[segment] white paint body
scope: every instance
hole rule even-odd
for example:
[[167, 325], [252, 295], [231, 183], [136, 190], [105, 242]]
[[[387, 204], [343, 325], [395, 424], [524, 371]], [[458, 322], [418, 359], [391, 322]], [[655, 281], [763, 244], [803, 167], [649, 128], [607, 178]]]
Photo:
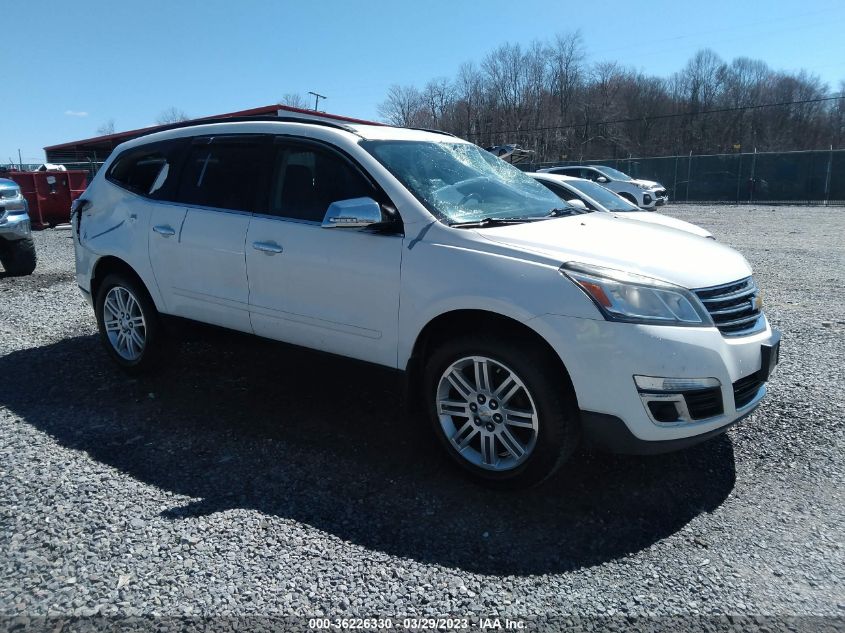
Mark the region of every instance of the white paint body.
[[[354, 126], [355, 132], [303, 123], [255, 121], [193, 126], [159, 133], [120, 145], [84, 194], [92, 202], [82, 214], [80, 234], [75, 243], [77, 283], [90, 298], [91, 281], [99, 258], [112, 255], [128, 263], [143, 281], [159, 311], [404, 370], [421, 331], [432, 320], [451, 311], [470, 309], [487, 311], [519, 321], [543, 337], [558, 354], [572, 378], [580, 409], [619, 416], [637, 439], [652, 441], [690, 437], [724, 426], [741, 415], [732, 406], [731, 383], [760, 369], [760, 345], [772, 337], [770, 326], [751, 336], [726, 338], [714, 327], [647, 326], [607, 321], [585, 294], [558, 270], [563, 262], [577, 261], [635, 273], [694, 289], [732, 282], [752, 275], [751, 267], [739, 253], [723, 245], [678, 230], [604, 213], [556, 218], [540, 222], [480, 229], [457, 229], [438, 221], [404, 186], [359, 144], [363, 138], [461, 142], [438, 134], [387, 127]], [[396, 207], [404, 223], [404, 236], [375, 234], [356, 229], [323, 229], [316, 223], [245, 213], [206, 210], [153, 201], [123, 190], [103, 177], [120, 151], [155, 140], [223, 133], [282, 134], [322, 140], [345, 152], [375, 179]], [[724, 391], [725, 414], [700, 423], [660, 427], [649, 418], [632, 381], [633, 374], [680, 377], [717, 377]], [[256, 241], [277, 243], [283, 252], [269, 256], [250, 247]], [[165, 223], [176, 233], [166, 238], [152, 229]]]

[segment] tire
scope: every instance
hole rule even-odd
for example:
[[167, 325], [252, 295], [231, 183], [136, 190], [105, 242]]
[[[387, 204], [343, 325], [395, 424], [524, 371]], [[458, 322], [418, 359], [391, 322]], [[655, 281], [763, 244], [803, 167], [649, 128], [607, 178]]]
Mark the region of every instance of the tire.
[[[580, 427], [576, 399], [568, 380], [547, 350], [535, 344], [499, 335], [479, 333], [449, 340], [436, 348], [426, 361], [423, 372], [422, 401], [435, 434], [453, 461], [477, 481], [496, 488], [515, 489], [537, 485], [553, 474], [574, 452], [580, 440]], [[476, 368], [486, 367], [486, 388], [478, 389]]]
[[20, 240], [8, 241], [7, 240], [0, 251], [0, 261], [9, 276], [23, 276], [32, 274], [36, 267], [37, 260], [34, 242], [31, 236]]
[[126, 372], [133, 375], [142, 374], [152, 369], [158, 364], [165, 347], [164, 334], [159, 313], [144, 286], [133, 277], [123, 273], [111, 273], [104, 279], [98, 290], [95, 302], [95, 313], [101, 341], [111, 358]]

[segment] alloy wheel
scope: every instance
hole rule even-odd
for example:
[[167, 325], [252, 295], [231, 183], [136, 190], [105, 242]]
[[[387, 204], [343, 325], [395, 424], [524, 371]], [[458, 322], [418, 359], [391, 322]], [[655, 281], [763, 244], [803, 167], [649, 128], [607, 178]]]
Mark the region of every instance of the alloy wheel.
[[113, 348], [120, 357], [128, 361], [138, 360], [142, 355], [146, 345], [146, 323], [139, 302], [130, 290], [122, 286], [115, 286], [108, 291], [103, 306], [103, 322], [108, 339]]
[[464, 459], [475, 466], [488, 470], [502, 472], [516, 468], [529, 458], [536, 444], [539, 427], [539, 419], [534, 399], [523, 380], [512, 370], [496, 360], [483, 356], [469, 356], [461, 358], [450, 365], [442, 375], [437, 387], [436, 408], [442, 431], [454, 450]]

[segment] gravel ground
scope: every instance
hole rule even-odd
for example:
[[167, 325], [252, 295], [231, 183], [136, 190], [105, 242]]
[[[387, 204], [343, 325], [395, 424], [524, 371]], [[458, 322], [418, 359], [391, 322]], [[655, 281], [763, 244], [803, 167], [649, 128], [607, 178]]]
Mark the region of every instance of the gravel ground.
[[783, 333], [782, 363], [770, 384], [770, 395], [756, 413], [722, 437], [679, 453], [647, 458], [580, 454], [545, 485], [526, 493], [501, 493], [479, 488], [460, 477], [425, 432], [403, 417], [395, 376], [237, 335], [190, 331], [169, 366], [150, 379], [130, 380], [110, 364], [96, 339], [93, 314], [75, 287], [70, 232], [58, 230], [36, 233], [39, 264], [34, 276], [0, 280], [0, 615], [173, 614], [417, 615], [426, 614], [525, 616], [543, 614], [650, 616], [696, 614], [844, 615], [843, 369], [845, 362], [845, 208], [672, 206], [665, 213], [701, 224], [746, 255], [765, 294], [768, 317]]

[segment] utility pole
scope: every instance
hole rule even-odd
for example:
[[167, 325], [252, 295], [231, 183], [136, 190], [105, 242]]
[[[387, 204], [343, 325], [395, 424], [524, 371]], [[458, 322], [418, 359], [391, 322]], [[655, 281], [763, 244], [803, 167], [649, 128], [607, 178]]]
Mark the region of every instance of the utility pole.
[[19, 165], [18, 167], [19, 171], [23, 171], [22, 167], [22, 163], [21, 152], [20, 148], [18, 148], [19, 161]]
[[824, 204], [827, 205], [829, 201], [830, 189], [831, 175], [833, 156], [833, 146], [831, 143], [829, 152], [827, 165], [825, 182], [824, 199]]
[[320, 98], [321, 99], [327, 99], [327, 97], [325, 96], [309, 90], [308, 94], [313, 95], [315, 98], [315, 104], [314, 111], [318, 111], [318, 106]]

